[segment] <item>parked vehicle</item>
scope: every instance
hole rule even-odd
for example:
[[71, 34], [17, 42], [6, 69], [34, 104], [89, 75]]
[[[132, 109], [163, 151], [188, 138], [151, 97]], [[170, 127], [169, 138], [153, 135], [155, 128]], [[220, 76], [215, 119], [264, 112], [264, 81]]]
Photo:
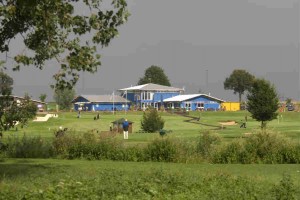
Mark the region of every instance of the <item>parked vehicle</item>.
[[293, 104], [287, 104], [286, 106], [288, 111], [294, 111], [294, 109], [295, 109]]

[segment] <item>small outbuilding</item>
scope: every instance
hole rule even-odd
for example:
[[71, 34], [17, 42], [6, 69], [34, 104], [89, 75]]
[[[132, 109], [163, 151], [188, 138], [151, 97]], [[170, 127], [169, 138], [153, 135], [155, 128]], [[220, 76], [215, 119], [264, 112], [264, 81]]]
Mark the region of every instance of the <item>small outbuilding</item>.
[[196, 110], [219, 110], [221, 107], [221, 103], [225, 102], [224, 100], [204, 94], [183, 94], [185, 95], [180, 95], [165, 99], [164, 102], [167, 105], [164, 107], [173, 108], [179, 108], [193, 111]]
[[[113, 123], [113, 131], [121, 133], [123, 132], [123, 123], [125, 120], [125, 118], [120, 118], [122, 119], [119, 119], [115, 121], [111, 122]], [[128, 120], [127, 120], [129, 124], [128, 131], [130, 133], [134, 132], [133, 131], [133, 122]]]
[[124, 98], [120, 96], [116, 95], [80, 95], [73, 99], [72, 102], [74, 105], [74, 110], [77, 111], [115, 111], [128, 110], [130, 107], [131, 102]]

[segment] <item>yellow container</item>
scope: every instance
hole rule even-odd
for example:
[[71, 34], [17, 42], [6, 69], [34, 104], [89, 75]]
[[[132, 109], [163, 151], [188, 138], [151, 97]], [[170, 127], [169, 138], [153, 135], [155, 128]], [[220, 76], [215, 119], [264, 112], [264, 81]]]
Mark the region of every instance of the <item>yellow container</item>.
[[221, 106], [222, 110], [227, 111], [239, 111], [240, 109], [240, 103], [238, 102], [225, 102], [221, 104]]

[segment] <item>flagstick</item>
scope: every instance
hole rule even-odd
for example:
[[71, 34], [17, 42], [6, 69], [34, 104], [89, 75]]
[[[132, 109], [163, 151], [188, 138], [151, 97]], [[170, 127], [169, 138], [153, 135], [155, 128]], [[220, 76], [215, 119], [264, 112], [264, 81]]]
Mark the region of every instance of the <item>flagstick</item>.
[[114, 114], [114, 90], [113, 92], [113, 116]]
[[128, 110], [126, 110], [128, 105], [127, 104], [127, 90], [125, 91], [126, 93], [126, 103], [125, 110], [125, 114], [126, 116], [126, 111]]

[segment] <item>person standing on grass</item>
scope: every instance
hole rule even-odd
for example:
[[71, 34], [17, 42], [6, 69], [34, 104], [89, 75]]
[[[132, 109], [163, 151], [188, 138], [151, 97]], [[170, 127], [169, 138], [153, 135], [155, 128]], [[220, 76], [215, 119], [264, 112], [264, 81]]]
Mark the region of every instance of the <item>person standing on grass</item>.
[[128, 130], [129, 124], [126, 118], [125, 121], [123, 123], [123, 129], [124, 139], [128, 139]]

